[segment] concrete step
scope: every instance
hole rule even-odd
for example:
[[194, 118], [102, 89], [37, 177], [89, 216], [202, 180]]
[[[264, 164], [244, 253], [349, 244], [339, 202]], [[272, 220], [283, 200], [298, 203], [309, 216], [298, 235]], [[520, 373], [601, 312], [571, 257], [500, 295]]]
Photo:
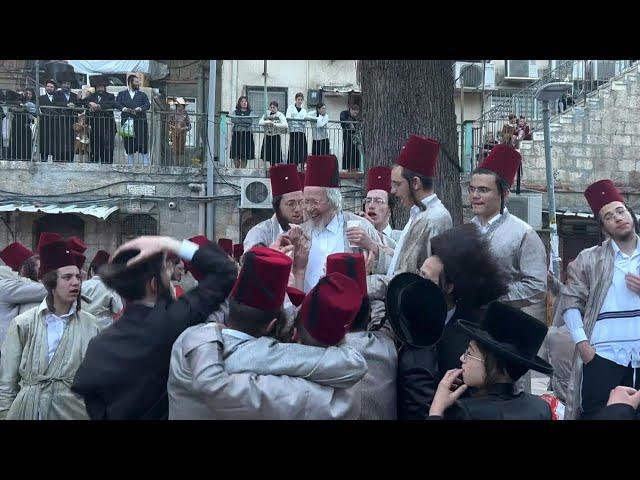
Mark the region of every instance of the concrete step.
[[573, 114], [567, 114], [565, 113], [560, 117], [559, 122], [561, 124], [566, 124], [573, 123]]
[[627, 86], [627, 83], [624, 81], [615, 81], [611, 83], [611, 90], [615, 90], [619, 91], [626, 90]]
[[627, 73], [626, 75], [625, 73], [624, 80], [628, 83], [637, 82], [637, 74], [633, 73]]

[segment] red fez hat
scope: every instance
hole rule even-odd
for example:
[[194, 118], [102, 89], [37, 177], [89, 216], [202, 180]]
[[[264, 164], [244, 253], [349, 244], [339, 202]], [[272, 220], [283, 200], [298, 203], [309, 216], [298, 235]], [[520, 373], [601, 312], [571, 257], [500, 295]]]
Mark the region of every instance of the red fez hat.
[[297, 191], [301, 191], [303, 187], [300, 183], [297, 169], [295, 164], [276, 164], [269, 169], [272, 194], [274, 196], [278, 196]]
[[603, 179], [592, 184], [587, 188], [584, 194], [595, 216], [597, 217], [601, 209], [606, 205], [614, 201], [625, 202], [623, 197], [610, 179]]
[[308, 293], [303, 302], [300, 311], [301, 322], [305, 329], [316, 341], [328, 346], [336, 345], [344, 338], [361, 307], [362, 299], [362, 292], [356, 281], [338, 272], [334, 272], [320, 279], [317, 285]]
[[242, 256], [244, 252], [243, 245], [241, 244], [234, 244], [233, 247], [233, 258], [236, 259], [240, 259]]
[[401, 150], [396, 163], [404, 168], [427, 177], [434, 177], [436, 173], [436, 169], [440, 146], [439, 142], [427, 137], [415, 135], [411, 135]]
[[[184, 260], [185, 270], [190, 272], [193, 277], [198, 281], [201, 281], [204, 276], [196, 269], [192, 266], [191, 262], [185, 261]], [[202, 235], [191, 237], [191, 238], [188, 240], [200, 246], [208, 245], [214, 243], [209, 241], [207, 237]]]
[[78, 266], [79, 259], [75, 253], [71, 249], [67, 241], [59, 240], [53, 242], [47, 243], [40, 248], [40, 268], [39, 273], [41, 277], [45, 274], [62, 267], [74, 265]]
[[103, 250], [98, 250], [91, 262], [91, 265], [95, 268], [96, 268], [109, 262], [110, 255], [107, 251]]
[[26, 260], [34, 255], [33, 252], [18, 242], [13, 242], [3, 249], [0, 253], [0, 257], [4, 262], [7, 265], [15, 271], [18, 271], [20, 267]]
[[338, 162], [336, 155], [311, 155], [307, 157], [307, 167], [305, 177], [305, 182], [304, 186], [316, 186], [330, 188], [340, 188], [339, 177]]
[[63, 240], [63, 238], [60, 234], [56, 233], [48, 232], [42, 232], [39, 238], [38, 244], [36, 250], [38, 251], [45, 245], [52, 242], [59, 241]]
[[227, 255], [232, 256], [233, 254], [233, 242], [231, 239], [221, 238], [218, 241], [218, 245]]
[[285, 295], [293, 262], [291, 258], [284, 254], [267, 247], [255, 247], [244, 254], [244, 262], [230, 296], [238, 302], [251, 307], [265, 311], [279, 310], [283, 305]]
[[178, 255], [173, 252], [167, 252], [166, 259], [171, 261], [176, 260], [178, 259]]
[[[73, 256], [75, 260], [75, 264], [81, 271], [86, 261], [86, 257], [81, 253], [72, 249], [71, 250]], [[67, 241], [67, 245], [69, 245], [69, 241]]]
[[306, 295], [305, 292], [294, 287], [287, 287], [287, 294], [291, 303], [297, 307], [301, 305]]
[[391, 187], [391, 168], [384, 166], [369, 168], [367, 178], [367, 192], [373, 190], [383, 190], [390, 193]]
[[494, 146], [487, 158], [482, 161], [479, 167], [490, 170], [498, 175], [507, 182], [510, 187], [512, 185], [521, 162], [521, 154], [514, 148], [504, 143]]
[[305, 172], [298, 172], [299, 180], [301, 188], [302, 189], [304, 188], [305, 182]]
[[71, 236], [67, 241], [68, 244], [72, 250], [79, 253], [83, 253], [87, 250], [87, 246], [86, 243], [76, 236]]
[[326, 275], [336, 272], [343, 274], [356, 281], [361, 290], [363, 297], [368, 295], [366, 277], [366, 270], [364, 256], [359, 253], [336, 253], [328, 256], [326, 262]]

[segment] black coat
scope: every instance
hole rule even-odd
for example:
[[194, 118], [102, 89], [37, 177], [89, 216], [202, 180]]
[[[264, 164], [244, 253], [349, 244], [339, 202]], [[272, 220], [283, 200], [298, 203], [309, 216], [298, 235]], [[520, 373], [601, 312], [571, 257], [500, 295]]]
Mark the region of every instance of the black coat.
[[597, 414], [591, 419], [595, 420], [638, 420], [639, 416], [633, 408], [632, 406], [625, 404], [614, 404], [608, 406], [604, 408]]
[[466, 351], [470, 338], [457, 324], [457, 319], [465, 319], [478, 323], [481, 316], [480, 312], [467, 312], [457, 309], [445, 327], [442, 338], [435, 346], [418, 348], [403, 344], [398, 353], [397, 395], [398, 401], [398, 418], [406, 420], [425, 420], [428, 416], [429, 408], [440, 380], [447, 371], [461, 366], [460, 357]]
[[89, 103], [97, 103], [102, 109], [95, 112], [87, 111], [88, 123], [92, 129], [92, 136], [100, 138], [107, 136], [113, 136], [116, 132], [116, 127], [113, 110], [116, 106], [115, 95], [104, 91], [100, 96], [96, 93], [89, 95], [84, 101], [84, 105], [89, 109]]
[[[444, 419], [451, 420], [552, 420], [552, 413], [549, 404], [539, 397], [526, 393], [513, 394], [513, 383], [495, 384], [489, 387], [487, 395], [470, 397], [459, 399], [455, 404], [445, 411]], [[429, 419], [443, 419], [438, 416], [430, 416]]]
[[136, 120], [146, 122], [146, 113], [150, 108], [150, 102], [148, 96], [143, 92], [139, 90], [135, 92], [133, 99], [131, 97], [128, 89], [119, 92], [116, 98], [116, 109], [121, 110], [125, 107], [133, 109], [140, 107], [142, 111], [134, 114], [127, 112], [121, 114], [121, 120], [123, 124], [128, 118], [133, 118]]
[[208, 316], [218, 308], [228, 295], [237, 276], [237, 267], [217, 245], [201, 246], [192, 259], [193, 266], [205, 276], [198, 286], [173, 302], [159, 301], [153, 308], [139, 304], [128, 304], [121, 318], [90, 341], [84, 360], [76, 374], [72, 389], [84, 397], [88, 415], [93, 419], [168, 419], [167, 383], [172, 345], [180, 334], [188, 327], [205, 322]]

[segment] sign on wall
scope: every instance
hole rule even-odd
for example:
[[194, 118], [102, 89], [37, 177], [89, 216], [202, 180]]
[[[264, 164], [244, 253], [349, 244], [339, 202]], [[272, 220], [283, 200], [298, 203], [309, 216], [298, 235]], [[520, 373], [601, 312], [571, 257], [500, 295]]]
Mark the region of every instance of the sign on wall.
[[148, 184], [127, 184], [126, 188], [128, 193], [132, 195], [137, 195], [152, 196], [156, 194], [156, 186]]

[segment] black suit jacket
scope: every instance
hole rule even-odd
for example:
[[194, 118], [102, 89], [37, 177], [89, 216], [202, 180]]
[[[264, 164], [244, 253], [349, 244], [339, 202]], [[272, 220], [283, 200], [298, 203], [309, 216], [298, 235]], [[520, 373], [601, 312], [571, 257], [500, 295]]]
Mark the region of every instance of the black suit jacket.
[[125, 107], [133, 109], [140, 107], [142, 111], [135, 114], [122, 112], [121, 117], [123, 122], [130, 117], [138, 120], [146, 120], [146, 113], [150, 108], [150, 102], [148, 97], [144, 92], [136, 91], [133, 98], [131, 98], [128, 89], [119, 92], [116, 98], [116, 109], [121, 110]]
[[595, 420], [639, 420], [638, 415], [631, 405], [624, 404], [614, 404], [605, 407], [597, 414], [591, 419]]
[[84, 360], [76, 374], [72, 390], [83, 396], [90, 419], [168, 419], [167, 385], [171, 351], [174, 342], [186, 328], [204, 322], [211, 313], [218, 309], [229, 293], [237, 276], [237, 267], [217, 245], [201, 246], [193, 257], [192, 265], [205, 276], [198, 286], [173, 302], [159, 301], [153, 308], [139, 304], [126, 305], [123, 316], [89, 342]]
[[83, 101], [84, 107], [89, 108], [89, 103], [95, 103], [101, 106], [101, 110], [94, 112], [87, 112], [88, 117], [113, 118], [114, 116], [113, 110], [116, 106], [115, 96], [112, 93], [105, 92], [100, 95], [100, 99], [98, 99], [99, 95], [96, 93], [91, 94]]

